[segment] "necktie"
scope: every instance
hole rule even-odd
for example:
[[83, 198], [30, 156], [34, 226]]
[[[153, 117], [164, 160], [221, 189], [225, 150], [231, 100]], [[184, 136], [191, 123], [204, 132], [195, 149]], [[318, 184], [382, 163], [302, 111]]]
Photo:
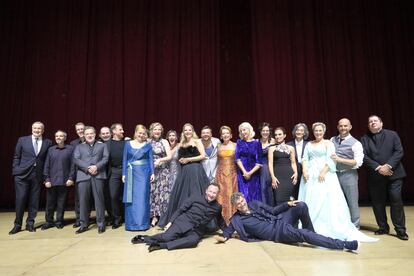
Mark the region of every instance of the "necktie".
[[35, 141], [34, 146], [36, 157], [38, 155], [39, 151], [39, 149], [38, 138], [35, 138]]
[[339, 141], [339, 146], [345, 139], [344, 138], [340, 138]]

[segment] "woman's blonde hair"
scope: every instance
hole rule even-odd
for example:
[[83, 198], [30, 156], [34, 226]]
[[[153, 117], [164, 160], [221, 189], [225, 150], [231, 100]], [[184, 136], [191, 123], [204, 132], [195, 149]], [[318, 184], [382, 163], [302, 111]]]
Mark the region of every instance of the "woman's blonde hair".
[[232, 134], [232, 131], [230, 127], [225, 125], [223, 126], [221, 126], [219, 131], [220, 137], [222, 135], [222, 131], [225, 130], [227, 130], [231, 133], [229, 134]]
[[158, 122], [155, 122], [151, 124], [149, 128], [149, 136], [152, 140], [153, 136], [153, 131], [155, 127], [160, 126], [161, 130], [161, 133], [160, 138], [162, 138], [162, 135], [164, 130], [162, 124]]
[[320, 122], [316, 122], [312, 124], [312, 128], [313, 132], [314, 130], [317, 126], [321, 126], [324, 132], [326, 132], [326, 125], [324, 123]]
[[138, 138], [136, 136], [138, 131], [143, 130], [147, 133], [148, 133], [147, 130], [147, 128], [143, 125], [141, 124], [137, 124], [135, 128], [134, 137], [134, 139]]
[[253, 139], [255, 135], [255, 133], [251, 124], [247, 122], [244, 122], [240, 124], [238, 128], [239, 132], [239, 136], [241, 140], [242, 139], [244, 138], [241, 132], [241, 131], [243, 128], [247, 128], [249, 130], [250, 136], [249, 134], [249, 139]]
[[180, 138], [180, 141], [181, 145], [186, 145], [188, 141], [186, 141], [186, 139], [184, 135], [184, 130], [187, 126], [191, 127], [191, 128], [193, 132], [192, 138], [194, 139], [198, 139], [198, 137], [196, 133], [192, 124], [188, 123], [187, 123], [183, 126]]

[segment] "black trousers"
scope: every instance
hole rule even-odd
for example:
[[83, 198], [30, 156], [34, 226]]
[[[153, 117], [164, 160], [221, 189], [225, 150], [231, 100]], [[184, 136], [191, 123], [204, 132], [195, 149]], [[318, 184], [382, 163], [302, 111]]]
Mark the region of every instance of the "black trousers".
[[406, 232], [405, 221], [405, 216], [401, 192], [403, 183], [403, 179], [389, 180], [389, 178], [378, 174], [379, 175], [370, 175], [368, 179], [368, 186], [373, 206], [373, 209], [377, 224], [382, 229], [390, 229], [387, 220], [386, 209], [387, 197], [389, 198], [391, 218], [395, 229], [398, 232]]
[[31, 173], [23, 178], [19, 176], [14, 176], [15, 184], [15, 191], [16, 195], [15, 206], [16, 215], [15, 219], [14, 224], [21, 227], [22, 225], [23, 218], [26, 205], [27, 203], [28, 211], [28, 216], [26, 222], [27, 225], [33, 225], [36, 217], [39, 205], [39, 200], [41, 188], [41, 177], [38, 177], [34, 168]]
[[66, 204], [67, 192], [68, 191], [67, 187], [63, 185], [53, 186], [46, 189], [47, 202], [46, 203], [46, 211], [45, 218], [47, 223], [54, 223], [54, 214], [56, 211], [56, 222], [62, 224], [64, 223], [64, 213]]
[[112, 223], [117, 224], [122, 223], [123, 219], [123, 212], [122, 195], [123, 191], [122, 174], [122, 169], [120, 168], [112, 167], [110, 172], [110, 176], [106, 188], [107, 194], [105, 200], [106, 204], [106, 208], [109, 216]]
[[196, 231], [192, 229], [184, 232], [180, 229], [179, 225], [173, 223], [169, 229], [163, 233], [158, 234], [151, 236], [145, 237], [145, 241], [147, 244], [158, 243], [163, 248], [170, 250], [184, 248], [189, 248], [196, 247], [202, 238], [200, 234]]

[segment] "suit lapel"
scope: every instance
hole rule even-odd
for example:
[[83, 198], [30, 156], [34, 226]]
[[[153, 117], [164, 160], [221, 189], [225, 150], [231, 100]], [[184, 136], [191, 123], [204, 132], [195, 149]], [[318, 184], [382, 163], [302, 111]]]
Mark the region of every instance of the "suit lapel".
[[35, 156], [36, 158], [36, 155], [33, 142], [31, 134], [30, 136], [27, 136], [27, 143], [26, 141], [27, 145], [31, 148], [31, 151], [34, 157]]

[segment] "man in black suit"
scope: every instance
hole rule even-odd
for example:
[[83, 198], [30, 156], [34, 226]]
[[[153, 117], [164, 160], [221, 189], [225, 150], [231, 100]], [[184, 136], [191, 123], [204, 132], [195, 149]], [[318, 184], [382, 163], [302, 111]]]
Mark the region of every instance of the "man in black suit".
[[133, 244], [142, 243], [149, 245], [149, 253], [155, 250], [164, 249], [172, 250], [174, 249], [195, 247], [200, 241], [204, 233], [208, 231], [207, 226], [212, 219], [217, 218], [219, 226], [223, 229], [225, 228], [225, 223], [221, 215], [222, 207], [216, 201], [219, 191], [219, 187], [214, 184], [210, 184], [207, 188], [204, 196], [198, 195], [194, 195], [187, 199], [173, 215], [170, 221], [165, 227], [165, 232], [151, 236], [139, 235], [135, 236], [131, 241]]
[[47, 139], [43, 139], [44, 125], [42, 122], [34, 122], [32, 125], [32, 135], [20, 137], [16, 145], [13, 161], [12, 172], [15, 181], [16, 203], [16, 216], [13, 229], [8, 233], [11, 235], [21, 231], [23, 217], [24, 213], [25, 205], [28, 204], [28, 216], [26, 222], [26, 230], [33, 232], [35, 231], [34, 222], [38, 209], [41, 186], [43, 179], [43, 169], [46, 156], [48, 149], [52, 144], [51, 140]]
[[394, 130], [383, 129], [383, 123], [380, 117], [376, 115], [371, 115], [368, 119], [368, 124], [369, 132], [360, 139], [364, 150], [364, 163], [368, 170], [368, 186], [373, 206], [374, 213], [379, 229], [374, 233], [377, 235], [389, 234], [389, 227], [385, 208], [386, 206], [387, 195], [389, 196], [391, 212], [391, 217], [398, 238], [402, 240], [408, 240], [408, 236], [406, 232], [404, 211], [401, 192], [404, 178], [406, 174], [401, 162], [404, 152], [399, 136]]
[[293, 193], [295, 198], [298, 198], [299, 186], [301, 180], [302, 174], [302, 166], [301, 164], [303, 157], [305, 147], [308, 142], [307, 140], [309, 135], [309, 131], [307, 125], [303, 123], [299, 123], [294, 126], [294, 127], [292, 131], [292, 136], [295, 138], [291, 141], [287, 142], [287, 144], [293, 147], [294, 147], [297, 167], [297, 175], [298, 173], [297, 179], [298, 179], [297, 183], [294, 188], [294, 193]]
[[81, 226], [76, 232], [77, 234], [88, 231], [90, 210], [90, 198], [92, 193], [95, 203], [96, 217], [98, 228], [98, 233], [102, 233], [105, 232], [105, 214], [104, 191], [104, 186], [107, 176], [106, 167], [109, 155], [107, 146], [103, 143], [96, 140], [96, 132], [94, 128], [86, 125], [84, 133], [86, 142], [76, 146], [73, 155], [73, 161], [77, 168], [76, 181], [78, 186], [80, 207], [80, 218]]
[[[225, 242], [230, 239], [234, 231], [237, 232], [241, 240], [248, 242], [266, 240], [283, 243], [291, 243], [306, 242], [310, 244], [331, 249], [343, 250], [344, 249], [353, 251], [358, 249], [358, 240], [346, 241], [334, 239], [317, 234], [314, 230], [306, 203], [295, 200], [283, 203], [275, 207], [271, 207], [259, 201], [254, 201], [247, 203], [243, 193], [236, 192], [231, 197], [231, 204], [237, 208], [237, 212], [232, 216], [229, 226], [223, 230], [223, 236], [214, 236], [218, 242]], [[300, 220], [304, 229], [297, 229], [294, 225]]]

